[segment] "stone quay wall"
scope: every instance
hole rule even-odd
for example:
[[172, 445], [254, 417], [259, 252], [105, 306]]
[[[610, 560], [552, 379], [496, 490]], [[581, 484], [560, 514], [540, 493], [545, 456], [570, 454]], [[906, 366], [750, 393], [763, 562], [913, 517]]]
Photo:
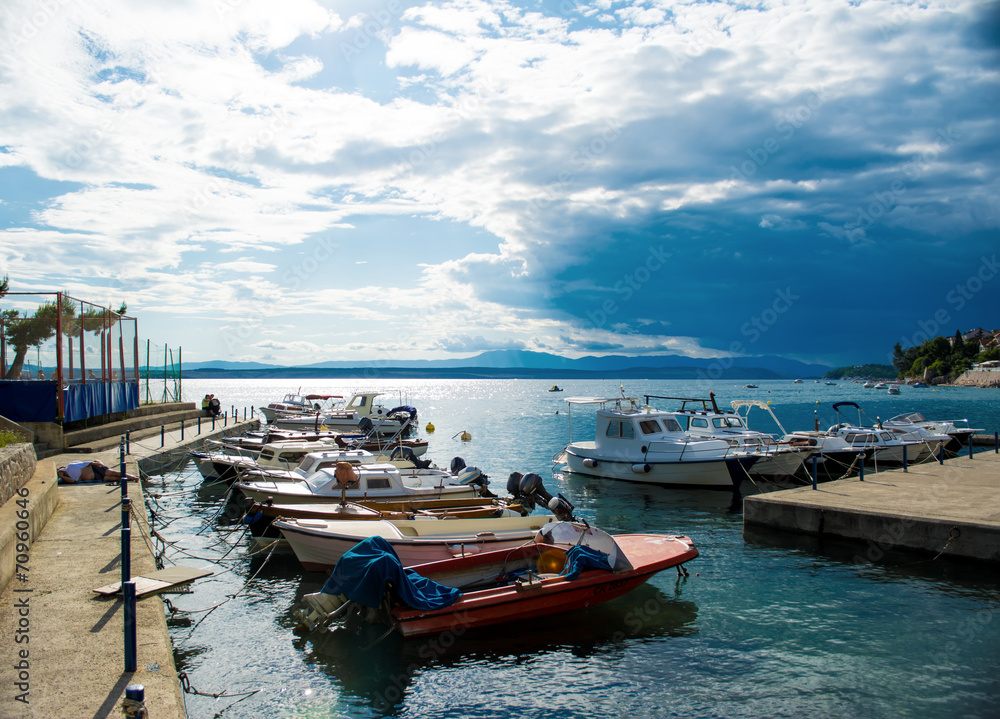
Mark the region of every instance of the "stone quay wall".
[[37, 460], [33, 445], [29, 444], [15, 444], [0, 449], [0, 504], [4, 503], [9, 499], [30, 480], [35, 471]]

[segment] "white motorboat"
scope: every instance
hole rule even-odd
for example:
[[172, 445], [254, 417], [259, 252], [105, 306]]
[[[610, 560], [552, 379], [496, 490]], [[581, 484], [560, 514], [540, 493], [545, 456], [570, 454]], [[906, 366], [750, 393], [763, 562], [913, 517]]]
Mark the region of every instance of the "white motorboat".
[[356, 482], [346, 490], [336, 473], [343, 471], [339, 463], [335, 468], [322, 468], [305, 481], [236, 481], [233, 487], [251, 500], [261, 503], [268, 501], [278, 504], [296, 504], [343, 501], [424, 499], [465, 498], [480, 496], [493, 496], [488, 489], [488, 477], [474, 467], [461, 467], [456, 474], [436, 468], [400, 468], [390, 464], [372, 464], [346, 465], [356, 473]]
[[288, 518], [275, 520], [272, 526], [279, 530], [306, 571], [330, 571], [343, 554], [367, 537], [378, 536], [388, 541], [404, 566], [408, 566], [495, 550], [515, 548], [523, 544], [534, 542], [535, 536], [545, 525], [557, 519], [552, 515], [534, 515], [524, 516], [508, 508], [498, 517], [467, 519], [444, 519], [433, 515], [411, 519], [393, 519], [370, 521]]
[[212, 452], [193, 451], [189, 453], [204, 479], [231, 482], [242, 472], [262, 467], [281, 470], [295, 469], [310, 452], [332, 449], [328, 440], [305, 441], [275, 442], [264, 446], [257, 452], [235, 452], [225, 449]]
[[970, 428], [968, 419], [944, 420], [929, 420], [919, 412], [911, 412], [898, 415], [884, 422], [883, 426], [894, 427], [911, 431], [918, 428], [936, 435], [947, 435], [948, 439], [945, 443], [945, 451], [955, 453], [968, 444], [972, 435], [978, 432], [984, 432], [983, 428]]
[[[566, 399], [569, 405], [570, 441], [555, 460], [566, 463], [569, 472], [596, 477], [677, 487], [691, 487], [733, 489], [738, 487], [750, 469], [763, 455], [731, 444], [725, 440], [693, 437], [682, 428], [673, 412], [661, 410], [640, 403], [638, 398], [624, 397], [614, 398], [578, 397]], [[598, 405], [594, 441], [572, 441], [572, 407], [582, 405]]]
[[887, 393], [890, 395], [900, 395], [900, 388], [898, 384], [891, 384], [888, 386]]
[[[390, 464], [401, 469], [432, 469], [436, 472], [444, 472], [432, 466], [429, 460], [416, 460], [410, 455], [404, 455], [399, 448], [376, 454], [365, 449], [320, 449], [309, 453], [292, 469], [262, 465], [244, 465], [236, 467], [239, 481], [244, 483], [265, 481], [276, 482], [298, 482], [311, 480], [320, 470], [329, 468], [334, 469], [339, 462], [346, 462], [355, 466], [374, 464]], [[464, 461], [457, 457], [452, 463], [459, 462], [464, 467]]]
[[876, 383], [870, 380], [863, 383], [862, 387], [865, 388], [874, 388], [876, 387]]
[[719, 409], [713, 391], [707, 399], [670, 397], [645, 395], [646, 406], [653, 399], [681, 401], [681, 409], [671, 411], [682, 427], [692, 437], [724, 440], [733, 447], [761, 455], [749, 471], [750, 474], [769, 479], [792, 476], [802, 467], [803, 459], [811, 453], [810, 449], [781, 443], [772, 435], [748, 428], [745, 415], [738, 413], [737, 408], [749, 408], [755, 406], [764, 408], [784, 432], [767, 403], [756, 400], [734, 401], [732, 410]]
[[390, 435], [399, 433], [408, 428], [416, 425], [417, 411], [413, 406], [403, 405], [390, 409], [374, 400], [383, 393], [376, 391], [355, 392], [347, 402], [328, 411], [318, 411], [311, 413], [277, 414], [272, 422], [277, 428], [299, 430], [312, 429], [318, 431], [326, 429], [348, 432], [373, 432], [378, 435]]
[[263, 415], [267, 422], [273, 422], [277, 414], [302, 413], [313, 413], [322, 409], [324, 405], [332, 400], [343, 400], [342, 395], [316, 394], [303, 395], [300, 393], [290, 393], [285, 395], [280, 402], [272, 402], [265, 406], [258, 407], [259, 413]]
[[874, 390], [875, 389], [888, 389], [888, 385], [883, 382], [879, 382], [873, 385]]
[[[865, 426], [861, 424], [861, 415], [865, 414], [856, 402], [835, 402], [831, 407], [846, 420], [828, 429], [829, 434], [843, 438], [846, 444], [854, 449], [863, 449], [872, 464], [899, 465], [916, 461], [923, 442], [914, 438], [902, 438], [889, 431], [877, 426]], [[846, 406], [858, 410], [858, 423], [851, 423], [842, 411]]]

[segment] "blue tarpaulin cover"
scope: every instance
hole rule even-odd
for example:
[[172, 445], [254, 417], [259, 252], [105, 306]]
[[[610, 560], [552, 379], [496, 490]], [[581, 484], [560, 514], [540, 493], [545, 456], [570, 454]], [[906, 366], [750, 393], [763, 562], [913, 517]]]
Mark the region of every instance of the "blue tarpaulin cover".
[[321, 591], [325, 593], [337, 595], [344, 594], [351, 600], [368, 607], [379, 607], [383, 596], [386, 582], [391, 582], [399, 598], [411, 608], [429, 610], [448, 606], [454, 603], [462, 594], [458, 589], [441, 585], [404, 567], [389, 542], [382, 537], [374, 536], [361, 541], [341, 557]]
[[566, 552], [566, 562], [562, 573], [568, 580], [575, 580], [585, 569], [602, 569], [608, 571], [613, 571], [606, 554], [584, 545], [576, 545]]
[[[71, 422], [109, 414], [119, 413], [138, 408], [139, 404], [139, 393], [138, 382], [95, 382], [66, 384], [63, 389], [64, 407], [64, 422]], [[57, 408], [58, 384], [53, 381], [0, 381], [0, 415], [15, 422], [56, 422], [58, 418]]]

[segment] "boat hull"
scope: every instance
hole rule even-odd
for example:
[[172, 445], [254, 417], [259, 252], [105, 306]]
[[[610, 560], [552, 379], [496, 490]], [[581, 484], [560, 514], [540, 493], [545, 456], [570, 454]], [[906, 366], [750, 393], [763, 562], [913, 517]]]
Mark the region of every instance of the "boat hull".
[[[525, 584], [513, 584], [466, 593], [450, 606], [435, 610], [396, 609], [392, 612], [397, 631], [407, 638], [449, 632], [461, 633], [465, 630], [537, 618], [598, 605], [629, 593], [659, 571], [689, 561], [699, 554], [688, 538], [659, 535], [618, 535], [613, 538], [632, 566], [628, 570], [614, 573], [600, 570], [585, 570], [578, 578], [571, 580], [561, 575], [542, 575], [535, 581]], [[444, 575], [465, 563], [471, 567], [488, 566], [489, 558], [480, 556], [414, 567], [414, 571], [444, 584], [449, 583]], [[516, 554], [541, 553], [551, 548], [540, 543], [531, 547], [522, 547], [498, 559], [506, 565]]]
[[565, 453], [568, 470], [574, 474], [639, 483], [663, 485], [681, 488], [699, 488], [732, 489], [739, 486], [757, 460], [757, 456], [736, 457], [706, 460], [699, 459], [663, 462], [639, 458], [630, 458], [622, 460], [590, 456], [568, 446]]
[[441, 522], [448, 528], [456, 525], [469, 523], [475, 528], [468, 531], [416, 538], [394, 536], [393, 526], [383, 522], [361, 522], [358, 531], [342, 533], [318, 527], [300, 526], [299, 521], [276, 520], [273, 524], [281, 533], [306, 571], [331, 571], [342, 555], [368, 536], [382, 536], [393, 548], [404, 567], [497, 550], [508, 550], [534, 541], [535, 533], [554, 518], [545, 514], [526, 518], [510, 518], [513, 529], [503, 529], [504, 518], [472, 520], [425, 520], [434, 523]]

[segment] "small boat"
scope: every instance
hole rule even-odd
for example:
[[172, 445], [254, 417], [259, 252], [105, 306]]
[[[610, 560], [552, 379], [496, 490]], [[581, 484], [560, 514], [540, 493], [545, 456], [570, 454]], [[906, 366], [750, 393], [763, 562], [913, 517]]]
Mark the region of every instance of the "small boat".
[[[688, 536], [641, 534], [612, 536], [591, 526], [568, 522], [555, 522], [542, 528], [533, 541], [509, 550], [468, 555], [404, 569], [397, 558], [376, 539], [357, 546], [335, 569], [320, 593], [306, 595], [298, 618], [309, 631], [320, 628], [356, 609], [369, 621], [386, 624], [407, 638], [516, 622], [593, 606], [627, 594], [657, 573], [675, 565], [681, 574], [681, 565], [699, 555]], [[383, 573], [367, 570], [377, 562]]]
[[888, 385], [886, 383], [882, 382], [877, 382], [879, 383], [874, 384], [873, 388], [876, 389], [887, 389]]
[[865, 382], [862, 386], [864, 388], [875, 388], [877, 383], [873, 383], [875, 382], [869, 380]]
[[758, 385], [754, 384], [748, 384], [743, 386], [745, 387], [743, 388], [753, 389], [757, 389], [758, 387]]
[[915, 429], [922, 429], [936, 435], [947, 435], [949, 439], [945, 444], [945, 451], [955, 453], [967, 446], [973, 434], [985, 431], [980, 428], [970, 428], [968, 419], [944, 420], [929, 420], [919, 412], [912, 412], [898, 415], [884, 422], [885, 427], [899, 428], [911, 431]]
[[803, 380], [799, 379], [795, 379], [792, 383], [799, 384], [803, 383]]
[[320, 410], [326, 401], [344, 399], [339, 395], [317, 394], [303, 395], [299, 393], [288, 393], [278, 402], [272, 402], [265, 406], [258, 407], [258, 412], [263, 415], [268, 422], [273, 422], [276, 416], [283, 413], [312, 412]]
[[835, 382], [828, 382], [830, 381], [823, 383], [827, 386], [837, 386]]
[[888, 386], [887, 393], [890, 395], [900, 395], [900, 388], [898, 384], [891, 384]]
[[256, 502], [263, 503], [269, 500], [277, 504], [333, 503], [359, 499], [386, 500], [461, 498], [493, 495], [488, 490], [489, 478], [475, 467], [468, 467], [453, 460], [454, 473], [436, 468], [399, 468], [391, 464], [362, 464], [355, 466], [346, 462], [339, 463], [333, 468], [326, 467], [319, 470], [306, 481], [237, 481], [232, 485], [235, 491]]
[[317, 431], [324, 429], [331, 429], [345, 432], [356, 432], [360, 429], [367, 431], [367, 423], [371, 423], [371, 430], [380, 435], [396, 434], [417, 423], [417, 409], [411, 406], [403, 405], [390, 409], [374, 400], [383, 393], [376, 391], [355, 392], [347, 402], [328, 411], [316, 411], [310, 414], [299, 413], [277, 414], [272, 423], [279, 428], [298, 430], [313, 429]]
[[564, 390], [556, 385], [555, 385], [547, 391], [552, 392], [561, 392]]
[[594, 440], [569, 443], [554, 459], [567, 465], [569, 471], [580, 475], [676, 487], [734, 489], [746, 478], [747, 472], [763, 455], [722, 439], [693, 437], [681, 426], [674, 412], [655, 408], [630, 397], [606, 398], [572, 397], [566, 400], [570, 407], [569, 427], [572, 432], [572, 408], [577, 405], [598, 404]]

